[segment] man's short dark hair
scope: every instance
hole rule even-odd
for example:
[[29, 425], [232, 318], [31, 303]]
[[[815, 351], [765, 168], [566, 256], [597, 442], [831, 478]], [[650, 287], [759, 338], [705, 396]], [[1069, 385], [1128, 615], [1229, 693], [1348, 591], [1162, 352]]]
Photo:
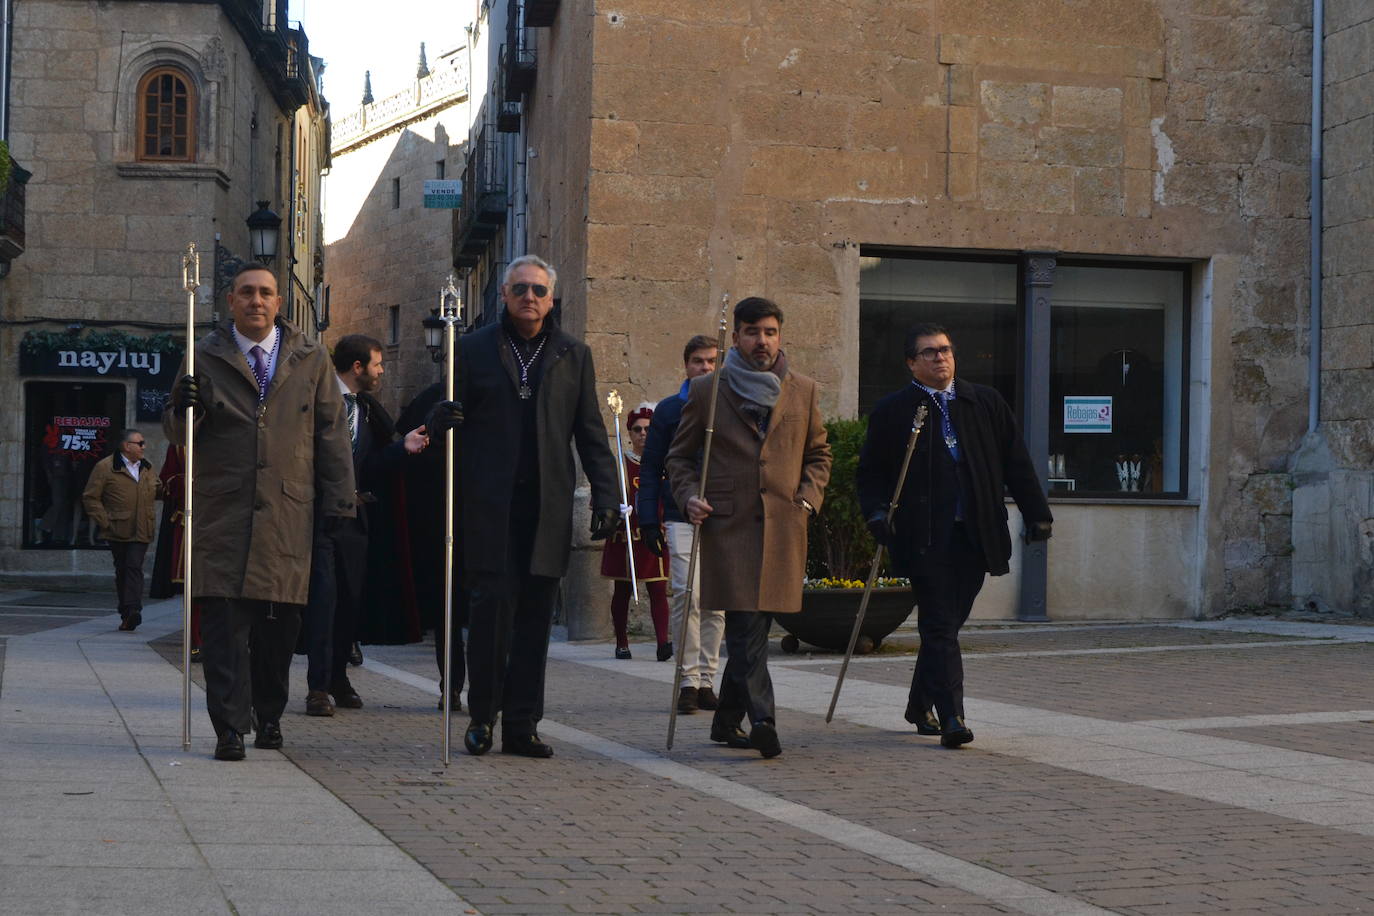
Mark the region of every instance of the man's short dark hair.
[[359, 362], [365, 367], [370, 364], [373, 352], [383, 352], [383, 345], [375, 338], [362, 334], [350, 334], [340, 339], [333, 349], [333, 363], [336, 371], [342, 373], [350, 370], [355, 362]]
[[774, 317], [780, 326], [783, 322], [783, 313], [779, 306], [771, 300], [761, 297], [748, 297], [739, 301], [734, 309], [734, 328], [737, 332], [741, 326], [747, 324], [754, 324], [767, 317]]
[[718, 339], [702, 333], [694, 336], [689, 340], [684, 348], [683, 355], [683, 361], [686, 365], [693, 353], [702, 350], [711, 349], [713, 350], [718, 349]]
[[273, 276], [275, 285], [276, 279], [276, 275], [269, 267], [259, 262], [251, 261], [241, 261], [231, 276], [228, 289], [231, 293], [236, 290], [238, 279], [244, 274], [251, 271], [264, 271]]
[[913, 359], [917, 358], [916, 344], [917, 340], [923, 337], [930, 337], [943, 335], [953, 343], [948, 331], [945, 327], [934, 323], [922, 323], [911, 328], [906, 335], [904, 345], [904, 354], [906, 359]]
[[143, 437], [141, 430], [135, 427], [130, 427], [123, 430], [119, 440], [121, 445], [129, 441], [133, 436], [137, 435]]

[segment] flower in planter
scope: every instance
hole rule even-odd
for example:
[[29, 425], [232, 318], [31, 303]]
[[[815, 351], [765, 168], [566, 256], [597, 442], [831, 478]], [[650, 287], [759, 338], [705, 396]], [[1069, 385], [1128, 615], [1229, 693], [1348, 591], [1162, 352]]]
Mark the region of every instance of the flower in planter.
[[[833, 577], [824, 577], [820, 578], [804, 578], [804, 588], [811, 589], [863, 589], [867, 583], [862, 580]], [[902, 577], [879, 577], [875, 582], [875, 588], [905, 588], [910, 586], [909, 579]]]

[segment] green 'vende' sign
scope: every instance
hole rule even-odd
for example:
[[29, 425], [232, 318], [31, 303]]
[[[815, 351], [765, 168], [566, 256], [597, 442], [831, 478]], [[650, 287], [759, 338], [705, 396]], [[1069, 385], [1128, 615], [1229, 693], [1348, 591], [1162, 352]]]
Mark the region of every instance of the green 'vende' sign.
[[425, 208], [434, 209], [457, 209], [461, 207], [462, 199], [462, 182], [458, 180], [436, 179], [431, 179], [423, 181], [423, 200]]

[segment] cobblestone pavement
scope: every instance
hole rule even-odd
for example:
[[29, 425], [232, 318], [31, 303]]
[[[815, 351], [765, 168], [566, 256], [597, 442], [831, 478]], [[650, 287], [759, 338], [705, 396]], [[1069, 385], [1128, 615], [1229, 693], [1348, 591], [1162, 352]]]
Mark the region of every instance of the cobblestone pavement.
[[[542, 735], [558, 749], [552, 761], [501, 755], [470, 757], [461, 746], [465, 715], [454, 715], [451, 765], [443, 767], [433, 646], [369, 647], [365, 666], [350, 673], [367, 706], [322, 719], [303, 716], [304, 665], [296, 664], [293, 701], [283, 722], [286, 757], [481, 913], [992, 913], [1353, 913], [1374, 910], [1374, 628], [1255, 619], [1207, 622], [972, 628], [965, 639], [968, 711], [976, 742], [954, 752], [916, 734], [900, 717], [913, 659], [891, 650], [911, 643], [901, 632], [878, 654], [854, 660], [833, 724], [822, 720], [838, 668], [835, 655], [772, 655], [784, 754], [770, 761], [708, 741], [709, 713], [680, 717], [674, 750], [663, 749], [672, 667], [641, 650], [634, 661], [615, 661], [607, 644], [553, 644]], [[179, 656], [174, 634], [153, 644], [171, 661]]]

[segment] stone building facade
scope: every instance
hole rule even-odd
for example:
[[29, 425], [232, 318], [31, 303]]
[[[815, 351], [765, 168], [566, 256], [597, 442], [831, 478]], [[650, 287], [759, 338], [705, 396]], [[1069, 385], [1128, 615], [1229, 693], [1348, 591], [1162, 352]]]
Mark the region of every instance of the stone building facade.
[[1374, 100], [1374, 10], [1364, 3], [1330, 4], [1324, 31], [1322, 188], [1323, 192], [1321, 306], [1322, 337], [1318, 420], [1292, 463], [1293, 594], [1298, 605], [1316, 609], [1352, 610], [1363, 616], [1374, 616], [1374, 307]]
[[263, 200], [282, 220], [274, 268], [285, 301], [283, 313], [314, 334], [322, 261], [318, 176], [328, 157], [328, 113], [304, 32], [286, 23], [286, 0], [157, 3], [77, 0], [14, 0], [10, 144], [32, 174], [27, 190], [27, 250], [0, 284], [0, 397], [12, 408], [0, 414], [0, 567], [8, 578], [35, 580], [109, 574], [107, 553], [89, 549], [93, 535], [78, 503], [91, 460], [107, 454], [122, 427], [138, 424], [149, 441], [148, 458], [159, 466], [168, 448], [157, 420], [185, 346], [186, 300], [180, 277], [181, 256], [191, 241], [201, 251], [202, 284], [195, 309], [199, 334], [223, 311], [223, 290], [216, 290], [216, 255], [249, 257], [247, 218]]
[[[538, 43], [537, 78], [518, 111], [527, 160], [528, 246], [560, 266], [563, 322], [593, 345], [601, 386], [652, 400], [676, 387], [681, 342], [712, 327], [720, 296], [770, 295], [786, 310], [785, 341], [793, 365], [822, 382], [826, 414], [851, 417], [906, 379], [898, 342], [904, 320], [937, 316], [965, 341], [959, 373], [997, 386], [1023, 411], [1036, 378], [1050, 398], [1026, 415], [1048, 443], [1057, 533], [1049, 548], [1048, 607], [1052, 619], [1202, 616], [1293, 601], [1292, 459], [1307, 432], [1309, 153], [1312, 30], [1309, 5], [1291, 0], [1102, 2], [1087, 16], [1080, 4], [914, 0], [630, 2], [511, 3]], [[1328, 227], [1328, 261], [1350, 259], [1329, 278], [1328, 350], [1347, 346], [1336, 319], [1367, 323], [1368, 291], [1353, 224]], [[1369, 361], [1367, 343], [1359, 355], [1327, 359], [1324, 419], [1368, 432], [1368, 404], [1352, 404]], [[984, 590], [974, 614], [995, 619], [1017, 614], [1019, 566]], [[590, 551], [568, 588], [601, 604]], [[1107, 428], [1069, 423], [1097, 395], [1108, 397]], [[1050, 327], [1047, 349], [1026, 355], [1021, 345], [1042, 318]], [[1352, 439], [1345, 466], [1368, 470], [1368, 449]], [[1369, 166], [1368, 143], [1355, 152], [1354, 169]], [[509, 79], [498, 68], [489, 92]]]
[[334, 123], [332, 164], [325, 180], [325, 223], [331, 325], [325, 339], [332, 342], [349, 333], [366, 333], [383, 342], [386, 373], [378, 396], [394, 415], [418, 393], [439, 378], [439, 370], [426, 349], [421, 323], [437, 305], [438, 293], [454, 270], [451, 260], [452, 210], [425, 206], [423, 192], [426, 179], [461, 179], [469, 127], [467, 48], [444, 54], [408, 88], [344, 115]]

